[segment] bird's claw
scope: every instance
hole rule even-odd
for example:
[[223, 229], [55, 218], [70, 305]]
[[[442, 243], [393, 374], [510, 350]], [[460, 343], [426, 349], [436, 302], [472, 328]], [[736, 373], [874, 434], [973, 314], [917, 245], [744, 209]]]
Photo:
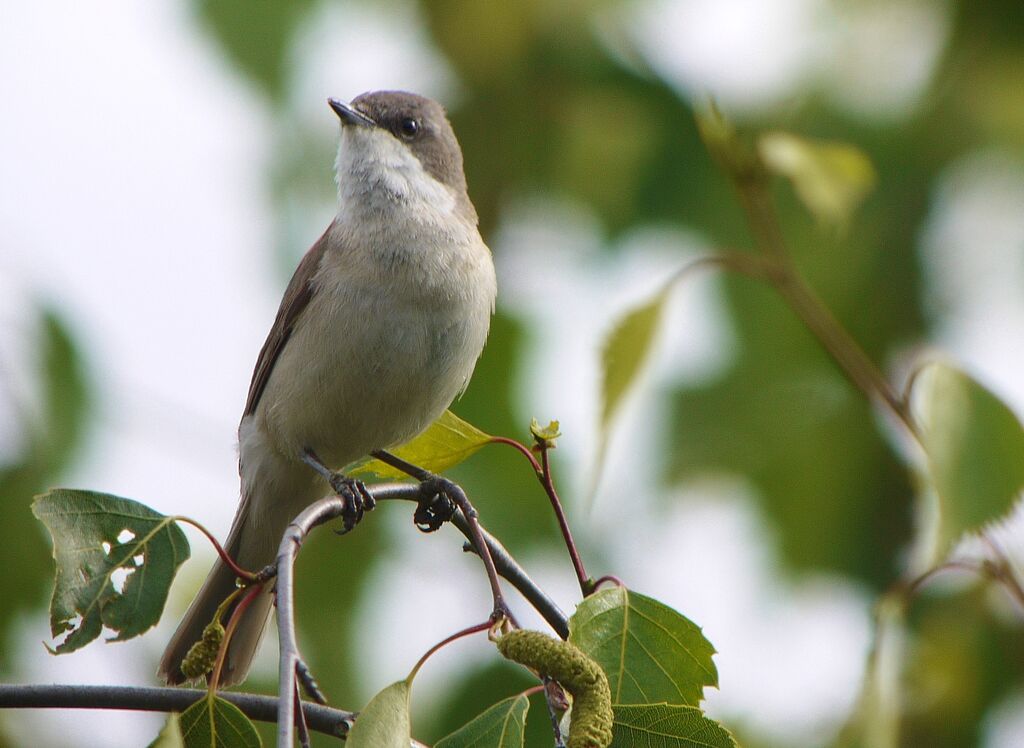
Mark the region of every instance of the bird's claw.
[[362, 519], [365, 512], [373, 509], [377, 503], [362, 481], [344, 476], [340, 474], [333, 474], [330, 479], [330, 484], [335, 493], [345, 501], [345, 508], [342, 514], [343, 528], [337, 534], [345, 534], [351, 531]]
[[428, 533], [436, 531], [455, 514], [456, 507], [447, 490], [450, 482], [443, 478], [433, 477], [420, 483], [420, 498], [414, 516], [414, 523], [421, 532]]

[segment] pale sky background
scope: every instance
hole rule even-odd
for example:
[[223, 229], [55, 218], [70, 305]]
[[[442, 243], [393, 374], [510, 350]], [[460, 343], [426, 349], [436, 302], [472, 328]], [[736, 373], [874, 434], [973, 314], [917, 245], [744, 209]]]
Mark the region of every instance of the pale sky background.
[[[163, 0], [117, 6], [48, 0], [5, 4], [0, 25], [0, 164], [0, 363], [14, 393], [30, 397], [34, 335], [25, 309], [42, 299], [58, 305], [82, 343], [99, 396], [99, 420], [78, 466], [63, 483], [139, 498], [162, 512], [192, 514], [223, 535], [233, 514], [238, 490], [234, 432], [256, 354], [274, 315], [284, 280], [275, 273], [274, 239], [287, 231], [309, 245], [330, 219], [331, 205], [297, 204], [281, 217], [272, 208], [266, 174], [293, 121], [331, 136], [336, 121], [323, 104], [328, 94], [346, 99], [373, 88], [408, 88], [454, 103], [460, 84], [419, 25], [415, 7], [399, 1], [383, 9], [326, 7], [298, 34], [285, 120], [231, 67], [182, 3]], [[784, 746], [816, 745], [834, 733], [855, 699], [869, 637], [870, 597], [849, 582], [812, 574], [785, 580], [776, 575], [775, 541], [741, 481], [685, 486], [671, 518], [645, 530], [643, 547], [666, 558], [638, 565], [634, 532], [612, 531], [603, 493], [592, 515], [574, 515], [607, 543], [619, 576], [644, 579], [645, 588], [700, 623], [716, 648], [722, 691], [708, 693], [709, 708], [724, 719], [739, 718]], [[820, 0], [644, 0], [606, 17], [647, 51], [647, 62], [685, 97], [710, 91], [734, 113], [780, 107], [800, 88], [813, 85], [858, 117], [887, 119], [914, 110], [950, 30], [945, 4], [903, 0], [869, 6]], [[500, 305], [543, 328], [527, 358], [560, 361], [562, 379], [530, 366], [519, 385], [522, 412], [558, 414], [566, 434], [559, 451], [570, 460], [565, 481], [584, 475], [593, 446], [600, 339], [616, 317], [705, 244], [702, 237], [682, 230], [644, 227], [626, 239], [630, 252], [601, 256], [596, 217], [553, 196], [522, 196], [488, 240], [499, 252]], [[965, 155], [935, 186], [932, 215], [918, 248], [936, 299], [937, 344], [1024, 413], [1024, 294], [1024, 163], [1001, 152]], [[379, 595], [368, 601], [356, 640], [368, 674], [364, 697], [405, 673], [426, 647], [474, 617], [453, 579], [430, 579], [432, 620], [423, 621], [409, 564], [443, 551], [440, 542], [403, 545], [410, 558], [390, 560], [378, 570]], [[663, 425], [657, 395], [673, 382], [711, 376], [730, 361], [732, 333], [713, 278], [703, 276], [676, 293], [669, 323], [686, 327], [685, 344], [663, 344], [613, 443], [606, 486], [637, 461]], [[127, 644], [91, 646], [71, 656], [51, 658], [38, 643], [49, 634], [44, 610], [24, 619], [18, 640], [3, 643], [20, 651], [19, 681], [32, 682], [150, 684], [175, 614], [157, 630]], [[100, 746], [142, 746], [155, 735], [163, 717], [122, 713], [68, 712], [5, 714], [5, 724], [22, 744]], [[987, 748], [1024, 744], [1021, 697], [992, 711]], [[558, 558], [521, 558], [568, 608], [573, 598]], [[432, 659], [413, 696], [429, 704], [430, 685], [460, 666], [456, 655]], [[12, 403], [7, 389], [0, 392], [0, 461], [17, 452], [17, 440], [3, 425]], [[411, 614], [423, 622], [422, 641], [387, 634]], [[204, 576], [210, 554], [199, 542], [184, 577]], [[555, 282], [560, 302], [557, 314], [534, 300]], [[182, 610], [186, 593], [177, 585], [168, 610]], [[715, 557], [714, 579], [700, 561]], [[474, 643], [469, 656], [493, 656]], [[543, 274], [530, 257], [544, 252]]]

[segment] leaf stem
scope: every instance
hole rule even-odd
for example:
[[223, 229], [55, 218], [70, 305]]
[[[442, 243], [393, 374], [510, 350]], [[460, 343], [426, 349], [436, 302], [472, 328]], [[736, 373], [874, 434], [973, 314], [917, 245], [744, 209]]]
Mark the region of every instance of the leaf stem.
[[434, 645], [425, 653], [420, 658], [407, 677], [407, 682], [411, 682], [415, 677], [422, 666], [433, 654], [443, 647], [457, 640], [479, 632], [488, 630], [495, 624], [489, 617], [486, 621], [463, 629], [447, 637]]
[[549, 457], [549, 447], [543, 443], [539, 448], [542, 470], [539, 476], [542, 485], [549, 498], [578, 580], [584, 598], [594, 591], [593, 581], [588, 576], [570, 529], [565, 512], [554, 485]]
[[189, 517], [178, 515], [170, 518], [171, 520], [188, 524], [192, 526], [204, 534], [211, 543], [222, 560], [232, 571], [237, 576], [249, 582], [257, 581], [257, 573], [248, 571], [239, 567], [212, 533], [207, 528], [197, 521]]

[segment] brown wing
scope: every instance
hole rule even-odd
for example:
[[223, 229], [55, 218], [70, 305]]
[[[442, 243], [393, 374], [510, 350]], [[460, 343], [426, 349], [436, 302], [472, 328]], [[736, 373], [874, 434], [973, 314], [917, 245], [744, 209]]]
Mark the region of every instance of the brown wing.
[[327, 230], [303, 257], [287, 287], [272, 327], [258, 357], [251, 381], [243, 417], [252, 414], [256, 408], [278, 357], [285, 347], [296, 321], [314, 294], [313, 279], [320, 265], [321, 259], [328, 245]]

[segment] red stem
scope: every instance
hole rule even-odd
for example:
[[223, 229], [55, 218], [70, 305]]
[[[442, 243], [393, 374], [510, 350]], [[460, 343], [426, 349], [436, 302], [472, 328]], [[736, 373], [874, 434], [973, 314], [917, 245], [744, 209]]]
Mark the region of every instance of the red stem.
[[226, 653], [234, 632], [237, 627], [242, 616], [251, 603], [263, 590], [263, 584], [255, 584], [246, 594], [232, 612], [225, 630], [225, 634], [208, 684], [209, 689], [212, 693], [217, 689]]
[[257, 575], [238, 566], [215, 537], [200, 523], [188, 517], [182, 516], [176, 516], [171, 518], [172, 520], [189, 524], [204, 534], [211, 543], [222, 560], [236, 575], [250, 582], [255, 581]]
[[459, 639], [482, 631], [489, 630], [494, 623], [492, 619], [483, 622], [459, 631], [453, 634], [431, 647], [418, 661], [410, 673], [409, 680], [415, 677], [422, 665], [437, 651], [441, 648]]
[[540, 451], [542, 468], [540, 479], [545, 491], [549, 497], [569, 554], [578, 578], [582, 594], [586, 596], [592, 593], [594, 588], [588, 577], [567, 521], [564, 510], [553, 483], [547, 447], [541, 447]]
[[513, 447], [523, 455], [530, 462], [531, 466], [539, 479], [542, 478], [543, 472], [542, 468], [530, 450], [523, 444], [513, 439], [505, 437], [496, 437], [490, 438], [492, 443], [504, 444]]

